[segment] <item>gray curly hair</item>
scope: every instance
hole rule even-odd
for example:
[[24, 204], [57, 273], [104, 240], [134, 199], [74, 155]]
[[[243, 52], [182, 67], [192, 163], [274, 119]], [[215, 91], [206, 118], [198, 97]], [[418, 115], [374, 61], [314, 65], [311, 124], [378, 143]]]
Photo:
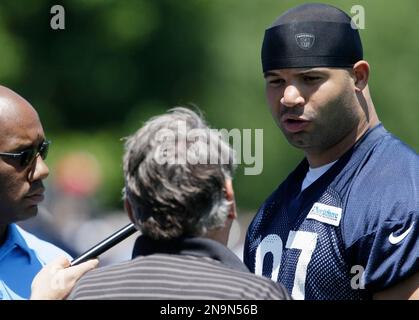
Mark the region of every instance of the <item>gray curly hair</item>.
[[[125, 146], [125, 153], [123, 159], [123, 166], [125, 182], [125, 194], [133, 209], [137, 224], [143, 234], [155, 239], [170, 239], [182, 236], [201, 236], [211, 229], [223, 226], [227, 217], [230, 204], [225, 197], [225, 183], [227, 179], [231, 179], [235, 169], [233, 148], [215, 131], [209, 128], [202, 116], [189, 109], [182, 107], [175, 107], [165, 114], [151, 118], [134, 134], [127, 139]], [[172, 147], [163, 148], [169, 141], [161, 139], [161, 133], [169, 131], [173, 133]], [[188, 134], [197, 128], [199, 132], [199, 144], [195, 139], [191, 139]], [[195, 161], [161, 161], [163, 155], [163, 160], [178, 159], [189, 159]], [[187, 130], [179, 131], [179, 123], [183, 123]], [[196, 152], [198, 152], [198, 158], [211, 161], [196, 161]], [[224, 160], [214, 163], [213, 158]]]

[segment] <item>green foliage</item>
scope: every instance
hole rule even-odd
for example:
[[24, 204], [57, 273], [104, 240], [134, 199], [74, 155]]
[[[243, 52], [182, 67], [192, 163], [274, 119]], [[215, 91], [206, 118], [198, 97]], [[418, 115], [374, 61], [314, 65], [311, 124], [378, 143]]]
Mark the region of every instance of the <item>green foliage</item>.
[[[243, 167], [239, 167], [235, 182], [238, 205], [254, 211], [303, 156], [300, 152], [288, 146], [271, 117], [264, 95], [264, 82], [261, 71], [260, 48], [264, 30], [285, 10], [304, 1], [255, 0], [152, 0], [74, 0], [60, 1], [66, 11], [66, 30], [51, 30], [49, 23], [51, 18], [50, 9], [56, 2], [47, 0], [29, 1], [2, 0], [0, 4], [0, 83], [17, 91], [37, 108], [47, 133], [54, 141], [50, 162], [52, 167], [66, 151], [83, 149], [91, 151], [99, 160], [104, 173], [104, 183], [96, 196], [107, 206], [120, 207], [122, 141], [118, 138], [132, 133], [149, 117], [163, 112], [172, 106], [192, 102], [200, 106], [213, 128], [264, 128], [264, 170], [260, 176], [243, 176]], [[349, 13], [354, 4], [365, 6], [366, 29], [361, 31], [365, 55], [372, 67], [370, 86], [373, 98], [381, 120], [387, 128], [418, 151], [419, 145], [417, 124], [419, 119], [416, 77], [419, 70], [419, 46], [418, 29], [419, 1], [403, 0], [398, 3], [380, 0], [351, 2], [342, 1], [323, 1], [335, 5]]]

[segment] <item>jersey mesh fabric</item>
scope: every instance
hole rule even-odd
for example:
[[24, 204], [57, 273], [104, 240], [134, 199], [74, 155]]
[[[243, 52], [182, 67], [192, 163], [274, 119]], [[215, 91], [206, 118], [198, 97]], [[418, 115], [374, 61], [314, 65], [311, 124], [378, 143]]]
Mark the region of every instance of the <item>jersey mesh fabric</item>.
[[[370, 298], [372, 293], [383, 289], [419, 270], [418, 218], [419, 196], [417, 189], [419, 182], [419, 158], [416, 153], [386, 131], [383, 126], [380, 125], [370, 131], [349, 151], [323, 175], [301, 193], [301, 184], [308, 169], [308, 164], [305, 159], [263, 204], [249, 227], [244, 249], [244, 261], [250, 270], [282, 283], [296, 299], [357, 299]], [[336, 226], [330, 223], [306, 217], [315, 204], [322, 206], [328, 205], [336, 212], [341, 212], [340, 224]], [[362, 280], [366, 287], [354, 286], [351, 282], [356, 275], [351, 273], [352, 266], [359, 266], [363, 269]], [[411, 226], [412, 228], [407, 238], [395, 246], [388, 241], [390, 234], [399, 235]]]

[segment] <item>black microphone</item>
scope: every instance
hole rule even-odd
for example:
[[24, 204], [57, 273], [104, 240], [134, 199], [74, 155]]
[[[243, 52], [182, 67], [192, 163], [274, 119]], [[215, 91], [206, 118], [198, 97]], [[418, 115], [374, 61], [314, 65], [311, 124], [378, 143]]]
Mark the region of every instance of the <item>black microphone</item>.
[[133, 223], [130, 223], [110, 236], [88, 250], [75, 259], [71, 261], [71, 266], [74, 266], [86, 261], [97, 257], [106, 251], [136, 232], [137, 231]]

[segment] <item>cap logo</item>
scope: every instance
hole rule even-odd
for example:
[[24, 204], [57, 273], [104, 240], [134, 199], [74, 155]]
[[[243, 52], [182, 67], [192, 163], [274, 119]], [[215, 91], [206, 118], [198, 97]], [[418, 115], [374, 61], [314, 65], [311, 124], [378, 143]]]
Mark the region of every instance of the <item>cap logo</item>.
[[307, 33], [300, 33], [295, 35], [296, 42], [299, 47], [304, 50], [306, 50], [310, 49], [313, 45], [315, 41], [315, 37], [313, 34]]

